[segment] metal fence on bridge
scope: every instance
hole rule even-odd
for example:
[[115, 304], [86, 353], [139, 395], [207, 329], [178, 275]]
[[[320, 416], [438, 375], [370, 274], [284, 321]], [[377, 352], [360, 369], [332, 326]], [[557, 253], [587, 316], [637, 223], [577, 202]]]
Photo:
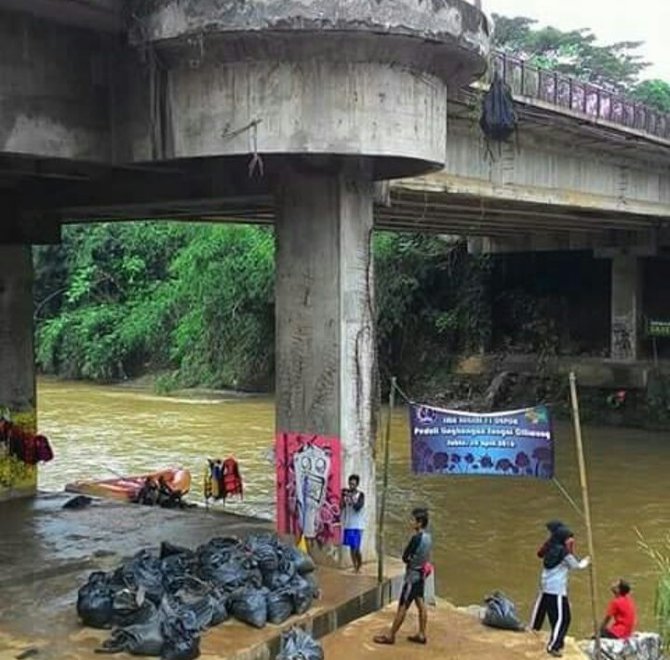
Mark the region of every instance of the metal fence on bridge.
[[525, 97], [539, 100], [583, 115], [592, 119], [599, 119], [665, 139], [670, 139], [670, 115], [659, 111], [600, 87], [559, 73], [537, 67], [506, 53], [496, 51], [493, 55], [493, 67], [507, 83], [516, 97]]

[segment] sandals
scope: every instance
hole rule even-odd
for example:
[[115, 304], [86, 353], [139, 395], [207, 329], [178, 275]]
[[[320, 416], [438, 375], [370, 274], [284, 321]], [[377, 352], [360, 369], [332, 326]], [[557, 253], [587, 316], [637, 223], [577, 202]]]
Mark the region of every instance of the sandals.
[[423, 636], [416, 634], [418, 635], [414, 635], [407, 637], [407, 641], [418, 644], [425, 645], [427, 644], [427, 638]]

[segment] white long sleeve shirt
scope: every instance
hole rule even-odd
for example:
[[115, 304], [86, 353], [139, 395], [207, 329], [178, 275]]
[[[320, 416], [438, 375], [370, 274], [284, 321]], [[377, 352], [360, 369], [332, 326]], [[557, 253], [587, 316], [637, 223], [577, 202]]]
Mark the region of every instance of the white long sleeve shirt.
[[569, 570], [587, 569], [590, 560], [586, 559], [578, 560], [574, 555], [568, 554], [559, 565], [551, 569], [543, 568], [541, 576], [541, 589], [543, 593], [561, 596], [567, 596]]

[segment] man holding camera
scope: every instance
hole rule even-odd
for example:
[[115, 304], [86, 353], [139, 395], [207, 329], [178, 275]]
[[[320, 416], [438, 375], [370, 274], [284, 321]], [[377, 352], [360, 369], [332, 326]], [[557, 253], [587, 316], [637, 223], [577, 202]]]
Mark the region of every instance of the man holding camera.
[[349, 547], [354, 571], [359, 574], [362, 566], [362, 556], [361, 552], [362, 536], [365, 525], [365, 500], [364, 493], [359, 489], [360, 476], [353, 474], [348, 477], [348, 488], [343, 489], [341, 507], [344, 532], [343, 545]]

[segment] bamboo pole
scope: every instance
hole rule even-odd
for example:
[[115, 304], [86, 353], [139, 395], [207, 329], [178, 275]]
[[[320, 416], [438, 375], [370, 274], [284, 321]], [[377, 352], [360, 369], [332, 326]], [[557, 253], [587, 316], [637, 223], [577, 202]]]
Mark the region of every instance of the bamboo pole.
[[584, 517], [586, 526], [588, 549], [591, 560], [589, 568], [591, 609], [595, 640], [595, 660], [600, 660], [601, 656], [600, 633], [598, 622], [598, 612], [596, 596], [596, 580], [595, 557], [588, 487], [581, 428], [578, 398], [576, 386], [576, 377], [574, 372], [570, 372], [569, 378], [574, 428], [579, 468], [579, 473], [582, 493]]
[[388, 479], [390, 456], [390, 439], [392, 418], [395, 400], [396, 384], [396, 378], [392, 376], [391, 381], [389, 397], [389, 406], [384, 437], [384, 456], [382, 486], [382, 491], [380, 501], [377, 542], [378, 556], [378, 571], [377, 578], [380, 585], [384, 579], [384, 561], [385, 553], [384, 532], [386, 508], [386, 502], [388, 486]]

